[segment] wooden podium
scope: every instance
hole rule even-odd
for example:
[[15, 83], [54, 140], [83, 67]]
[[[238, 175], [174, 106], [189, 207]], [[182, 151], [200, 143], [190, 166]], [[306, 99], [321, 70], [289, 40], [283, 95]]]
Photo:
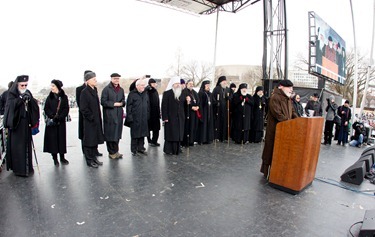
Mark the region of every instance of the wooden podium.
[[310, 185], [315, 177], [316, 168], [320, 150], [322, 132], [324, 119], [321, 117], [314, 117], [308, 118], [302, 117], [278, 123], [276, 129], [274, 148], [269, 180], [269, 184], [273, 187], [289, 193], [296, 194], [300, 192], [309, 185]]

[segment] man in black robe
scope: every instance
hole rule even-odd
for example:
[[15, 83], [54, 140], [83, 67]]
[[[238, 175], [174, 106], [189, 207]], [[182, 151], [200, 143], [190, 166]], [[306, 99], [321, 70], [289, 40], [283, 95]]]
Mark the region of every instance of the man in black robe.
[[191, 79], [186, 82], [186, 88], [182, 90], [182, 97], [187, 99], [184, 105], [185, 117], [185, 123], [184, 138], [182, 144], [182, 145], [186, 147], [189, 146], [193, 146], [196, 139], [197, 132], [199, 119], [200, 119], [201, 115], [199, 111], [200, 102], [198, 94], [193, 88], [194, 88], [194, 83]]
[[104, 135], [110, 159], [115, 159], [122, 158], [123, 154], [119, 153], [119, 142], [122, 137], [123, 121], [123, 117], [124, 113], [123, 108], [125, 105], [125, 98], [124, 89], [119, 85], [121, 75], [117, 73], [113, 73], [111, 76], [111, 80], [109, 84], [103, 89], [101, 96], [101, 104], [103, 107], [103, 115], [104, 131]]
[[211, 144], [214, 138], [214, 134], [213, 111], [211, 102], [210, 81], [207, 80], [202, 82], [200, 89], [198, 94], [200, 102], [200, 106], [199, 110], [201, 115], [201, 118], [199, 122], [197, 136], [197, 140], [198, 144]]
[[8, 134], [6, 158], [7, 166], [7, 170], [12, 170], [16, 174], [14, 175], [26, 177], [34, 173], [32, 161], [32, 137], [31, 128], [35, 126], [39, 121], [39, 109], [37, 101], [33, 97], [31, 93], [27, 88], [29, 76], [25, 75], [21, 75], [16, 78], [15, 82], [9, 91], [4, 113], [4, 127], [8, 129], [9, 133]]
[[262, 86], [258, 86], [253, 96], [254, 103], [253, 110], [253, 115], [252, 124], [250, 132], [250, 142], [258, 143], [262, 141], [264, 134], [264, 116], [266, 104], [266, 100], [264, 96], [264, 90]]
[[228, 139], [228, 130], [229, 126], [228, 121], [228, 114], [230, 95], [230, 90], [227, 86], [226, 76], [222, 76], [218, 78], [218, 81], [212, 93], [212, 102], [214, 115], [214, 119], [215, 139], [223, 142]]
[[181, 92], [180, 77], [173, 77], [170, 81], [163, 95], [162, 102], [162, 120], [165, 122], [164, 133], [165, 131], [164, 138], [165, 139], [163, 152], [170, 155], [177, 155], [182, 152], [181, 149], [180, 144], [183, 139], [185, 118], [184, 105], [186, 98], [181, 96]]
[[148, 83], [149, 85], [148, 92], [150, 108], [150, 118], [148, 122], [148, 127], [149, 131], [148, 140], [149, 145], [155, 147], [160, 145], [158, 142], [160, 127], [160, 120], [161, 116], [160, 107], [160, 102], [159, 95], [157, 89], [157, 84], [155, 80], [151, 78]]
[[249, 94], [247, 94], [247, 84], [243, 83], [239, 85], [239, 87], [236, 93], [234, 93], [232, 102], [233, 108], [233, 130], [232, 137], [236, 144], [241, 144], [248, 143], [249, 139], [249, 131], [251, 127], [252, 112], [254, 103], [252, 96]]
[[98, 145], [104, 143], [104, 138], [102, 126], [102, 119], [101, 115], [100, 104], [97, 90], [96, 85], [97, 84], [96, 75], [94, 72], [87, 72], [84, 77], [87, 85], [85, 89], [82, 90], [80, 100], [80, 110], [83, 116], [83, 137], [84, 153], [88, 167], [98, 168], [98, 166], [104, 164], [96, 158]]
[[148, 131], [149, 109], [149, 98], [147, 92], [145, 92], [146, 82], [145, 84], [145, 79], [140, 79], [136, 81], [135, 86], [136, 88], [129, 93], [127, 100], [126, 112], [127, 116], [126, 119], [126, 123], [130, 125], [131, 145], [131, 152], [133, 156], [138, 156], [138, 154], [148, 155], [144, 146], [144, 138], [148, 136]]

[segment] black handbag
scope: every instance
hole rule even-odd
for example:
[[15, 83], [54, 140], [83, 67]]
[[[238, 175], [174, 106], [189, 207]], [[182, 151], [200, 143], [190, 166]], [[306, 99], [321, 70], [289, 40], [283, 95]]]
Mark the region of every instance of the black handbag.
[[48, 118], [50, 117], [46, 116], [45, 121], [46, 126], [52, 127], [50, 126], [55, 126], [59, 125], [59, 123], [54, 121], [54, 118], [56, 118], [59, 110], [60, 108], [61, 101], [59, 97], [59, 100], [57, 108], [56, 115], [52, 118]]

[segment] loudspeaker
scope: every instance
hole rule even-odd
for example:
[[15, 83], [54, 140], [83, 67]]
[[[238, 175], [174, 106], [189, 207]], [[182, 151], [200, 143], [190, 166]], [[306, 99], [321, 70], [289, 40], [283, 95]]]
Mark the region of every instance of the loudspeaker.
[[369, 154], [362, 155], [358, 161], [356, 162], [365, 162], [366, 166], [366, 172], [369, 172], [370, 170], [370, 169], [374, 163], [374, 155], [375, 157], [374, 153], [367, 153]]
[[341, 176], [341, 180], [345, 182], [354, 184], [359, 185], [363, 182], [365, 173], [366, 173], [366, 162], [362, 161], [357, 161], [357, 162], [345, 170], [345, 171]]
[[367, 153], [375, 153], [375, 147], [373, 146], [367, 148], [362, 152], [361, 156]]
[[375, 235], [375, 210], [366, 210], [362, 226], [359, 233], [359, 237], [374, 237]]

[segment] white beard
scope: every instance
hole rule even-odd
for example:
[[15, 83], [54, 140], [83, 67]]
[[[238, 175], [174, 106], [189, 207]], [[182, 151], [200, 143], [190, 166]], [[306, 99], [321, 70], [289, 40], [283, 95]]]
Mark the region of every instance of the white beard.
[[291, 92], [287, 92], [283, 90], [284, 94], [289, 98], [291, 98], [292, 94]]
[[23, 90], [19, 89], [20, 94], [24, 94], [25, 93], [27, 89], [21, 89]]
[[242, 96], [246, 96], [248, 94], [245, 92], [243, 93], [242, 91], [241, 94]]
[[175, 99], [179, 100], [179, 99], [181, 95], [182, 89], [180, 88], [172, 88], [174, 95]]

